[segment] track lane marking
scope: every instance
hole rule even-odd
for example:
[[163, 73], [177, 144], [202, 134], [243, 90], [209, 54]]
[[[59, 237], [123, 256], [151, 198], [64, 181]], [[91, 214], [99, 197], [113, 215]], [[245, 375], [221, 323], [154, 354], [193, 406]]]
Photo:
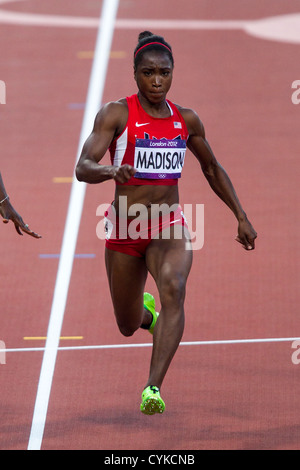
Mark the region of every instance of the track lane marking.
[[[261, 39], [294, 44], [300, 44], [300, 14], [297, 12], [293, 13], [252, 20], [214, 20], [182, 19], [178, 20], [174, 19], [156, 19], [152, 18], [132, 19], [118, 19], [114, 26], [119, 29], [152, 29], [165, 30], [169, 29], [178, 31], [183, 30], [233, 30], [242, 31], [247, 34]], [[0, 9], [0, 23], [9, 24], [30, 26], [49, 27], [80, 28], [99, 28], [99, 19], [90, 17], [80, 17], [45, 14], [27, 13], [4, 10]], [[14, 0], [0, 0], [0, 5], [12, 2]]]
[[57, 184], [66, 183], [72, 183], [74, 179], [74, 177], [72, 176], [68, 177], [54, 177], [52, 180], [52, 182]]
[[[219, 340], [189, 341], [181, 342], [179, 346], [196, 346], [219, 345], [253, 344], [275, 343], [284, 342], [292, 342], [300, 340], [300, 337], [284, 337], [280, 338], [261, 338], [247, 339], [225, 340]], [[118, 349], [139, 348], [143, 348], [152, 347], [153, 343], [127, 343], [122, 344], [95, 345], [77, 346], [72, 346], [58, 347], [57, 350], [60, 351], [74, 351], [95, 350]], [[45, 347], [38, 347], [36, 348], [13, 348], [1, 349], [2, 352], [6, 353], [29, 352], [39, 352], [47, 350]]]
[[[92, 259], [96, 258], [96, 254], [89, 254], [81, 253], [83, 254], [78, 253], [80, 254], [74, 254], [74, 259]], [[43, 253], [45, 254], [40, 254], [39, 257], [41, 259], [59, 259], [61, 256], [61, 254], [57, 253], [51, 254]]]
[[[45, 336], [38, 336], [34, 337], [23, 337], [23, 340], [26, 341], [34, 341], [47, 340], [47, 337]], [[60, 340], [83, 340], [84, 337], [82, 336], [62, 336], [61, 335]]]
[[[74, 178], [72, 185], [69, 205], [62, 245], [48, 329], [41, 370], [28, 445], [28, 450], [41, 450], [51, 390], [62, 326], [72, 271], [75, 252], [86, 190], [86, 184], [80, 183]], [[119, 0], [105, 0], [102, 7], [100, 26], [98, 30], [95, 53], [88, 90], [87, 103], [85, 110], [76, 159], [77, 163], [84, 143], [93, 127], [95, 117], [101, 105], [115, 23], [119, 4]]]

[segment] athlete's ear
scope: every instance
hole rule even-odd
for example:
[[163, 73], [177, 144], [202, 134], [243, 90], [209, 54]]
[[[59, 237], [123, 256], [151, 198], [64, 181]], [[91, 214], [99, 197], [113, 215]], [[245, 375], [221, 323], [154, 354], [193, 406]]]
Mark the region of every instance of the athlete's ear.
[[136, 69], [134, 66], [134, 80], [137, 81], [136, 73]]

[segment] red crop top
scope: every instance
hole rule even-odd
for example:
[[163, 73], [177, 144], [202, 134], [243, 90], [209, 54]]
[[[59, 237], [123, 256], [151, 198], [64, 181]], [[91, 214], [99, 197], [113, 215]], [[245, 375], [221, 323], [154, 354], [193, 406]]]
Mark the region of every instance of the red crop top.
[[180, 177], [184, 162], [188, 132], [185, 122], [177, 108], [173, 103], [167, 100], [167, 104], [170, 110], [171, 115], [167, 118], [155, 118], [146, 113], [142, 107], [136, 94], [126, 98], [129, 111], [127, 125], [123, 132], [118, 138], [114, 140], [109, 149], [111, 158], [111, 164], [115, 166], [120, 166], [123, 164], [129, 164], [135, 168], [138, 172], [124, 185], [176, 185]]

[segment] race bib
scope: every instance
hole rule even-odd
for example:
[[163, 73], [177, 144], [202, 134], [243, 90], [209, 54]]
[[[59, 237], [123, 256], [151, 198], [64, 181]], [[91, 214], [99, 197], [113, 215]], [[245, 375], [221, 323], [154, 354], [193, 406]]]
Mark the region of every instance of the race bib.
[[141, 139], [136, 139], [134, 162], [134, 166], [137, 171], [134, 177], [146, 179], [176, 179], [181, 177], [181, 173], [183, 168], [186, 150], [186, 140], [171, 140], [163, 139], [159, 140]]

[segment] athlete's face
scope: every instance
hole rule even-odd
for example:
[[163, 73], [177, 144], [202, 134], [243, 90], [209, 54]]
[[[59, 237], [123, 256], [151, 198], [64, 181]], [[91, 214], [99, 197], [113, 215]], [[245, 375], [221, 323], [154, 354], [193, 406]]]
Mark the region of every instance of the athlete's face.
[[173, 66], [168, 54], [164, 52], [155, 51], [144, 52], [142, 59], [134, 72], [134, 76], [140, 93], [151, 103], [155, 104], [164, 101], [172, 83], [173, 71]]

